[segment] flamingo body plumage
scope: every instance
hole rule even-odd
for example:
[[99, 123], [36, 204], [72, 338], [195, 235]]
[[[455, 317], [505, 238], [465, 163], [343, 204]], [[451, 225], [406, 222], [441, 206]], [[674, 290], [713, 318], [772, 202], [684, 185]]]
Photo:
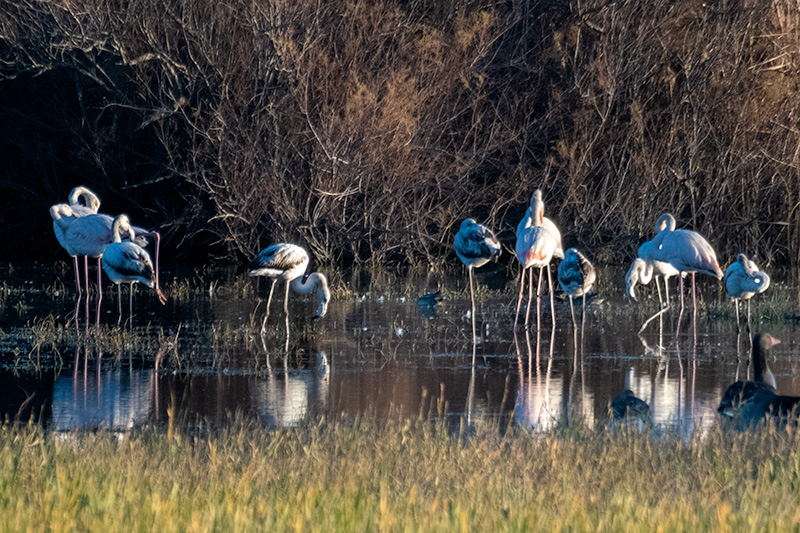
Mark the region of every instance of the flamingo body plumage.
[[456, 234], [454, 240], [454, 249], [459, 259], [469, 268], [478, 268], [491, 261], [496, 261], [501, 253], [501, 246], [492, 230], [471, 218], [467, 218], [462, 222], [459, 230]]

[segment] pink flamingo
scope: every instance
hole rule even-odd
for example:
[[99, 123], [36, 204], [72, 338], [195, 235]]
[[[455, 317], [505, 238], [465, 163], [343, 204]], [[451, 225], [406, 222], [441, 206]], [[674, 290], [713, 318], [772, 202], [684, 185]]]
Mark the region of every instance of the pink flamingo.
[[662, 228], [652, 241], [648, 243], [650, 247], [646, 252], [645, 261], [656, 261], [670, 264], [680, 275], [681, 304], [678, 322], [678, 332], [684, 308], [683, 274], [692, 273], [693, 316], [696, 316], [696, 302], [695, 273], [702, 273], [715, 277], [721, 281], [723, 273], [717, 261], [715, 252], [706, 239], [696, 232], [684, 229], [675, 229], [676, 223], [674, 218], [671, 214], [667, 213], [658, 218], [657, 226]]
[[540, 273], [537, 289], [537, 329], [540, 323], [539, 313], [540, 295], [543, 269], [547, 268], [548, 284], [550, 293], [551, 313], [553, 327], [555, 327], [554, 300], [549, 265], [557, 250], [561, 248], [561, 241], [560, 234], [550, 228], [555, 228], [554, 223], [545, 224], [544, 206], [541, 190], [535, 190], [531, 204], [524, 217], [517, 227], [516, 255], [523, 268], [520, 280], [520, 288], [514, 326], [516, 330], [521, 304], [526, 270], [530, 269], [529, 284], [529, 299], [526, 314], [526, 328], [529, 322], [529, 313], [532, 296], [533, 267], [539, 267]]

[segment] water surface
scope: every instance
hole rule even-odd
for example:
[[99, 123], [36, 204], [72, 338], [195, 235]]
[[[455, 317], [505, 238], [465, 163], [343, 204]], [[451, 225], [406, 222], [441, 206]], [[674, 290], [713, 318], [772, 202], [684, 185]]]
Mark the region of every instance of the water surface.
[[[642, 336], [636, 335], [646, 316], [636, 303], [622, 298], [620, 272], [587, 307], [584, 326], [574, 330], [566, 301], [556, 301], [556, 328], [551, 327], [549, 304], [542, 305], [541, 329], [513, 330], [517, 283], [499, 266], [477, 275], [480, 291], [477, 316], [478, 342], [473, 346], [468, 286], [463, 276], [401, 277], [362, 274], [344, 280], [350, 292], [333, 300], [324, 320], [311, 321], [315, 305], [308, 297], [291, 297], [288, 339], [282, 308], [282, 290], [273, 305], [265, 338], [257, 334], [263, 312], [266, 283], [257, 288], [234, 271], [183, 277], [182, 292], [162, 308], [150, 294], [138, 289], [132, 325], [117, 327], [117, 291], [106, 291], [100, 315], [106, 341], [94, 334], [94, 301], [89, 302], [90, 321], [85, 320], [86, 299], [78, 302], [79, 323], [74, 322], [76, 304], [69, 273], [50, 268], [28, 269], [25, 282], [15, 283], [11, 272], [3, 300], [0, 383], [3, 387], [0, 409], [4, 417], [26, 419], [33, 415], [49, 427], [61, 430], [84, 427], [127, 429], [146, 424], [163, 425], [170, 415], [190, 423], [225, 425], [236, 415], [253, 418], [268, 426], [290, 426], [321, 416], [425, 416], [441, 411], [455, 419], [487, 419], [539, 431], [561, 423], [602, 424], [607, 418], [608, 401], [626, 387], [649, 403], [656, 424], [677, 428], [685, 436], [716, 423], [716, 407], [725, 388], [736, 379], [747, 377], [748, 333], [736, 334], [733, 319], [702, 311], [693, 322], [690, 309], [676, 338], [677, 310], [651, 322]], [[781, 394], [800, 394], [796, 352], [800, 330], [792, 319], [755, 320], [754, 329], [768, 330], [783, 341], [772, 353], [771, 365]], [[63, 334], [57, 342], [35, 343], [45, 317]], [[440, 287], [446, 298], [434, 306], [418, 306], [417, 297]], [[699, 284], [709, 301], [724, 298], [714, 281]], [[113, 347], [107, 342], [116, 330], [126, 332]], [[124, 318], [128, 316], [127, 290], [123, 292]]]

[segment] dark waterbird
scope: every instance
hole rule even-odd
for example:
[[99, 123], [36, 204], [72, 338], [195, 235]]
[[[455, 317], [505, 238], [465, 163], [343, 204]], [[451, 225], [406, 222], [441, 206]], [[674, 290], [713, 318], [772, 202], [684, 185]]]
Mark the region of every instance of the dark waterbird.
[[778, 421], [786, 421], [787, 417], [793, 412], [800, 401], [800, 397], [780, 395], [777, 394], [775, 379], [767, 363], [766, 356], [769, 349], [781, 341], [766, 333], [759, 333], [754, 336], [751, 355], [754, 372], [754, 381], [738, 381], [730, 385], [726, 390], [717, 409], [718, 413], [733, 418], [738, 427], [747, 427], [756, 423], [768, 414], [778, 417]]
[[614, 420], [620, 420], [625, 419], [645, 422], [650, 420], [650, 409], [647, 403], [635, 396], [631, 390], [627, 389], [615, 395], [610, 404], [609, 410]]

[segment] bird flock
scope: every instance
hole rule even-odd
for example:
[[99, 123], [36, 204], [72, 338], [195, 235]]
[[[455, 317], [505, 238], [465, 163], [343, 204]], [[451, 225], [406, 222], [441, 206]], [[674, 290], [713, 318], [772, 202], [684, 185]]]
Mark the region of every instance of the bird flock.
[[[100, 197], [84, 186], [72, 189], [67, 202], [53, 205], [50, 209], [56, 239], [73, 259], [78, 297], [89, 294], [88, 257], [97, 258], [97, 324], [102, 300], [101, 270], [118, 286], [121, 318], [121, 283], [130, 283], [131, 310], [134, 283], [140, 283], [154, 290], [163, 305], [166, 299], [159, 286], [159, 257], [160, 233], [131, 225], [128, 215], [111, 216], [100, 212]], [[739, 302], [746, 301], [748, 332], [750, 321], [750, 299], [769, 288], [770, 277], [742, 252], [723, 274], [714, 250], [707, 240], [695, 231], [676, 228], [676, 219], [666, 212], [656, 220], [654, 238], [642, 244], [625, 277], [627, 295], [636, 300], [636, 285], [647, 285], [655, 276], [660, 310], [653, 318], [669, 308], [669, 279], [678, 275], [680, 296], [677, 337], [684, 310], [684, 278], [691, 274], [693, 311], [696, 316], [695, 274], [700, 273], [723, 280], [735, 307], [737, 333], [740, 327]], [[546, 270], [552, 323], [555, 329], [554, 294], [550, 265], [554, 259], [561, 259], [557, 272], [557, 280], [569, 301], [572, 320], [575, 327], [574, 298], [582, 298], [585, 313], [586, 296], [597, 280], [596, 271], [584, 253], [575, 248], [563, 249], [561, 234], [556, 224], [546, 216], [542, 190], [536, 190], [525, 213], [516, 228], [515, 256], [521, 266], [514, 329], [518, 328], [527, 273], [528, 293], [524, 327], [529, 329], [535, 268], [539, 271], [536, 293], [537, 330], [541, 327], [540, 310], [543, 277]], [[285, 281], [284, 310], [288, 326], [289, 288], [300, 294], [316, 293], [317, 307], [314, 318], [325, 317], [331, 296], [327, 278], [320, 272], [307, 273], [310, 260], [307, 251], [296, 244], [276, 243], [262, 250], [248, 265], [249, 276], [270, 278], [271, 283], [261, 330], [265, 334], [274, 289], [279, 280]], [[774, 378], [765, 363], [764, 353], [778, 341], [766, 333], [753, 337], [752, 354], [756, 381], [736, 382], [727, 389], [719, 408], [721, 414], [744, 413], [744, 419], [751, 420], [770, 410], [784, 416], [797, 402], [796, 398], [776, 395]], [[498, 259], [503, 249], [493, 230], [468, 217], [461, 224], [453, 243], [456, 255], [467, 268], [470, 288], [473, 343], [477, 345], [475, 297], [473, 270]], [[646, 404], [626, 390], [616, 396], [610, 406], [616, 418], [626, 412], [645, 413]], [[155, 265], [147, 251], [148, 239], [155, 239]], [[83, 256], [85, 285], [81, 286], [79, 259]], [[665, 300], [661, 296], [659, 278], [663, 280]]]

